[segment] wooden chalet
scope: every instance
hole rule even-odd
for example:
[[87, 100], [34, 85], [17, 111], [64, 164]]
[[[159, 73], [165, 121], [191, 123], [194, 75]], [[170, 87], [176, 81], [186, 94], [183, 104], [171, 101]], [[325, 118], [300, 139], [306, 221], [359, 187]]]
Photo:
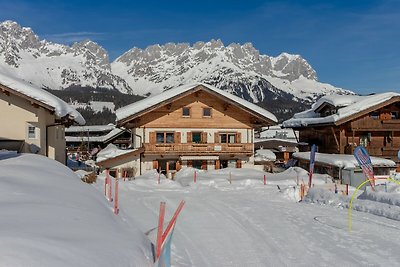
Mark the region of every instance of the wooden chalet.
[[295, 114], [293, 118], [284, 122], [283, 126], [292, 128], [299, 131], [299, 142], [305, 142], [309, 144], [317, 144], [319, 152], [326, 153], [353, 154], [354, 148], [360, 145], [366, 147], [370, 155], [383, 158], [390, 159], [396, 162], [399, 170], [400, 164], [398, 156], [398, 152], [400, 148], [400, 94], [394, 93], [383, 93], [379, 94], [366, 96], [326, 96], [321, 98], [310, 110], [300, 113]]
[[262, 108], [210, 85], [198, 83], [168, 90], [158, 95], [137, 102], [117, 110], [117, 126], [130, 129], [132, 134], [132, 147], [145, 149], [140, 155], [141, 171], [153, 169], [158, 169], [167, 174], [172, 174], [183, 166], [188, 166], [201, 169], [218, 169], [226, 167], [242, 167], [254, 165], [254, 131], [264, 126], [276, 124], [277, 120], [274, 115]]

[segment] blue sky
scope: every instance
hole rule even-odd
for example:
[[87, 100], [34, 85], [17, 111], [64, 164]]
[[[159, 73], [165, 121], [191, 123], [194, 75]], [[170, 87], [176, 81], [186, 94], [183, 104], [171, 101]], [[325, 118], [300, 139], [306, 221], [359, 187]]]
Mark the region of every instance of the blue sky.
[[113, 59], [135, 46], [143, 48], [156, 43], [163, 44], [167, 42], [187, 42], [192, 44], [197, 41], [208, 41], [212, 39], [220, 39], [227, 45], [233, 42], [240, 43], [251, 42], [263, 54], [276, 56], [282, 52], [300, 54], [310, 63], [317, 72], [319, 80], [362, 94], [387, 91], [400, 91], [400, 0], [381, 0], [315, 1], [311, 0], [297, 1], [243, 1], [211, 1], [207, 0], [199, 1], [118, 1], [83, 1], [71, 0], [67, 1], [47, 0], [26, 1], [20, 0], [0, 0], [0, 20], [14, 20], [23, 26], [30, 27], [42, 38], [66, 44], [86, 39], [94, 40], [105, 48]]

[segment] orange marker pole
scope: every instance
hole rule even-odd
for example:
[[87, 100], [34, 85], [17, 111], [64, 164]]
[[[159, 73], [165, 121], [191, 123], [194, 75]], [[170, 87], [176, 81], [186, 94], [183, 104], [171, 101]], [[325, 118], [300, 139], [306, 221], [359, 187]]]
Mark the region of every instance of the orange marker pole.
[[162, 236], [162, 242], [164, 242], [169, 232], [172, 228], [176, 221], [178, 216], [182, 209], [185, 203], [186, 202], [182, 200], [179, 205], [173, 216], [166, 229]]

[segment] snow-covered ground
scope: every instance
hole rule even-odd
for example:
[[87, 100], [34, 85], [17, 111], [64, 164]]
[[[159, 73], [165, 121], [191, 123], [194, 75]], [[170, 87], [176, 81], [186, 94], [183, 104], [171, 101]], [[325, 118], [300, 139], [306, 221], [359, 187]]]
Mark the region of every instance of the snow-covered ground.
[[[152, 266], [150, 244], [144, 233], [156, 226], [160, 201], [166, 201], [166, 220], [170, 220], [181, 199], [186, 203], [178, 219], [172, 242], [172, 266], [384, 266], [397, 266], [400, 261], [399, 217], [400, 187], [395, 183], [377, 186], [376, 192], [367, 191], [353, 202], [352, 231], [348, 231], [348, 204], [351, 197], [333, 193], [334, 185], [326, 175], [315, 175], [313, 179], [315, 185], [303, 202], [299, 202], [299, 192], [297, 184], [307, 182], [308, 175], [305, 170], [295, 167], [277, 175], [249, 169], [227, 169], [205, 172], [196, 170], [197, 183], [193, 183], [194, 169], [186, 168], [176, 174], [174, 182], [161, 176], [161, 183], [157, 185], [158, 173], [154, 170], [132, 180], [120, 181], [119, 207], [121, 213], [117, 216], [113, 214], [112, 203], [108, 203], [104, 196], [104, 174], [98, 177], [97, 183], [90, 185], [81, 182], [78, 176], [85, 172], [74, 173], [61, 164], [38, 155], [6, 153], [0, 153], [0, 160], [0, 237], [0, 266]], [[264, 175], [267, 179], [267, 185], [262, 184]]]
[[[397, 252], [400, 245], [400, 241], [397, 235], [400, 229], [400, 222], [362, 212], [352, 211], [352, 231], [348, 232], [348, 209], [340, 205], [328, 205], [308, 200], [298, 203], [299, 191], [296, 185], [297, 179], [301, 182], [308, 179], [307, 172], [299, 168], [292, 168], [280, 174], [267, 174], [267, 185], [262, 184], [264, 172], [242, 169], [227, 169], [206, 172], [196, 171], [197, 183], [193, 182], [194, 170], [189, 168], [178, 172], [175, 181], [168, 180], [161, 176], [161, 184], [157, 184], [158, 175], [156, 171], [151, 171], [133, 181], [121, 181], [119, 200], [122, 216], [128, 221], [133, 220], [137, 222], [143, 232], [156, 223], [159, 210], [159, 203], [164, 200], [167, 204], [166, 219], [170, 218], [181, 200], [185, 200], [186, 204], [178, 219], [173, 239], [172, 250], [172, 266], [363, 266], [396, 266], [400, 261], [400, 256]], [[317, 188], [325, 188], [324, 192], [329, 193], [326, 188], [334, 188], [334, 184], [330, 183], [326, 176], [316, 175], [314, 179]], [[96, 185], [101, 193], [104, 176], [100, 176]], [[338, 194], [331, 193], [331, 198], [342, 199]]]
[[60, 163], [42, 156], [30, 154], [18, 154], [10, 152], [0, 152], [0, 266], [148, 266], [152, 266], [150, 244], [147, 238], [132, 221], [127, 222], [114, 215], [111, 206], [95, 188], [80, 181], [77, 175]]

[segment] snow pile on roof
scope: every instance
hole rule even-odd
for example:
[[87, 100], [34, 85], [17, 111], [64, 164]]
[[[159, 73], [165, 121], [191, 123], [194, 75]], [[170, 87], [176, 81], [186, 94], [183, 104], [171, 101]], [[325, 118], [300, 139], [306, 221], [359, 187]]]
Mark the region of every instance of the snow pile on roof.
[[271, 139], [288, 140], [288, 141], [292, 140], [296, 140], [296, 136], [294, 130], [289, 128], [282, 128], [281, 124], [277, 125], [275, 125], [267, 127], [264, 127], [262, 132], [260, 132], [260, 138], [265, 139]]
[[[315, 155], [315, 162], [334, 166], [345, 169], [350, 169], [354, 168], [359, 167], [359, 165], [356, 159], [353, 155], [339, 154], [334, 154], [318, 153], [318, 151]], [[382, 158], [376, 157], [370, 157], [373, 167], [396, 167], [396, 163], [394, 161]], [[294, 158], [306, 160], [310, 160], [310, 152], [297, 152], [293, 154]]]
[[273, 114], [266, 110], [256, 105], [234, 95], [210, 85], [203, 83], [195, 83], [174, 88], [163, 92], [157, 95], [149, 97], [116, 110], [117, 121], [122, 120], [128, 117], [141, 112], [158, 104], [162, 102], [184, 93], [196, 87], [197, 86], [201, 85], [216, 93], [225, 97], [236, 103], [249, 109], [260, 115], [273, 121], [273, 122], [277, 122], [277, 118]]
[[110, 144], [99, 152], [98, 151], [96, 162], [98, 162], [105, 161], [105, 160], [113, 158], [135, 151], [137, 149], [130, 149], [124, 150], [120, 149], [116, 146], [112, 144]]
[[0, 242], [0, 261], [2, 266], [152, 266], [152, 255], [149, 241], [134, 222], [127, 223], [119, 216], [114, 215], [111, 207], [102, 194], [89, 185], [82, 183], [77, 176], [70, 169], [55, 161], [39, 155], [29, 154], [20, 154], [5, 159], [0, 152], [0, 186], [1, 190], [0, 199], [0, 234], [2, 242]]
[[34, 86], [22, 80], [15, 79], [0, 73], [0, 84], [1, 84], [27, 96], [37, 100], [50, 106], [55, 109], [55, 113], [60, 119], [67, 116], [72, 119], [79, 124], [83, 125], [86, 123], [84, 119], [81, 114], [65, 102], [59, 98], [44, 90]]
[[[370, 108], [371, 107], [385, 102], [389, 100], [394, 97], [400, 97], [400, 94], [392, 92], [387, 92], [387, 93], [365, 96], [351, 96], [333, 95], [325, 96], [318, 100], [312, 107], [312, 108], [303, 112], [297, 113], [292, 118], [288, 120], [283, 122], [283, 127], [299, 127], [318, 124], [333, 123]], [[328, 103], [334, 106], [338, 109], [337, 113], [324, 117], [320, 117], [320, 113], [315, 112], [323, 103]]]
[[256, 150], [256, 151], [254, 160], [257, 162], [262, 161], [276, 161], [276, 156], [271, 150], [267, 149], [260, 149]]

